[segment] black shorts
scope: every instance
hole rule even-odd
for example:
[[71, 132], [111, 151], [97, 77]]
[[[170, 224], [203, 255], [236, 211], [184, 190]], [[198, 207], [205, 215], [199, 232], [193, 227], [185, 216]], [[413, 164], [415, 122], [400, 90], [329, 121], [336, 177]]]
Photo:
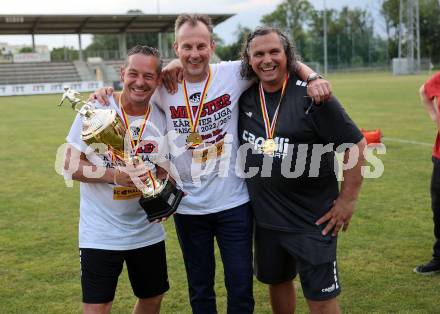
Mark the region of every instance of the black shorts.
[[276, 284], [292, 280], [299, 274], [304, 296], [310, 300], [328, 300], [336, 297], [341, 291], [337, 269], [336, 260], [316, 265], [314, 265], [299, 257], [289, 244], [293, 241], [297, 241], [295, 234], [281, 231], [268, 230], [255, 225], [255, 250], [254, 254], [255, 272], [257, 279], [262, 282], [268, 284]]
[[104, 250], [98, 249], [80, 248], [81, 279], [83, 298], [84, 303], [98, 304], [107, 303], [113, 301], [119, 276], [123, 268], [124, 260], [126, 263], [130, 282], [135, 296], [141, 299], [157, 296], [166, 292], [169, 288], [166, 259], [165, 244], [163, 240], [161, 242], [145, 247], [137, 249], [122, 251]]

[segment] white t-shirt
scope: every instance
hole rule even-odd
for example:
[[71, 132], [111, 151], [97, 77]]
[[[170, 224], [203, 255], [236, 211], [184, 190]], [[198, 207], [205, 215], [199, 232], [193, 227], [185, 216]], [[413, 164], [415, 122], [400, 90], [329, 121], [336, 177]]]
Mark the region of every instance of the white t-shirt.
[[[161, 224], [149, 223], [146, 214], [138, 202], [140, 196], [124, 199], [124, 188], [105, 183], [86, 183], [80, 182], [80, 211], [79, 234], [79, 247], [112, 250], [129, 250], [147, 246], [157, 243], [165, 239], [165, 233]], [[141, 148], [145, 153], [138, 154], [144, 159], [153, 157], [166, 143], [163, 136], [165, 129], [165, 118], [162, 111], [152, 104], [151, 113], [143, 134]], [[90, 161], [98, 166], [113, 167], [109, 153], [97, 154], [93, 153], [89, 147], [81, 139], [82, 121], [78, 114], [66, 139], [68, 143], [72, 145], [81, 152], [85, 153]], [[131, 129], [134, 133], [134, 140], [138, 138], [137, 134], [143, 121], [143, 117], [128, 117]], [[116, 110], [121, 117], [120, 111], [113, 98], [110, 97], [110, 108]], [[115, 193], [122, 195], [118, 200], [114, 200]], [[95, 106], [99, 108], [99, 103]]]
[[[240, 77], [240, 61], [233, 61], [211, 65], [212, 75], [212, 81], [206, 95], [202, 114], [197, 129], [204, 139], [204, 143], [195, 149], [186, 149], [186, 139], [190, 130], [182, 83], [178, 85], [178, 92], [172, 96], [163, 87], [159, 89], [159, 99], [155, 99], [166, 115], [168, 137], [172, 162], [178, 173], [177, 181], [182, 183], [182, 188], [186, 194], [183, 198], [178, 209], [178, 213], [185, 214], [209, 214], [236, 207], [249, 201], [249, 197], [244, 180], [236, 175], [235, 166], [239, 144], [237, 129], [238, 125], [238, 101], [241, 94], [250, 86], [251, 82], [244, 80]], [[207, 80], [199, 83], [186, 83], [190, 105], [194, 111], [193, 116], [200, 103], [200, 97]]]

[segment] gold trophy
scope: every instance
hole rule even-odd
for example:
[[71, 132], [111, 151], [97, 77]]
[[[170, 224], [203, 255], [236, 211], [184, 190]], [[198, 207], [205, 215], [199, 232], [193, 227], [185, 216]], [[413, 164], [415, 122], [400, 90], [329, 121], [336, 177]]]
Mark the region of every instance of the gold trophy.
[[[120, 163], [125, 164], [128, 162], [138, 162], [138, 159], [132, 160], [124, 148], [126, 129], [125, 124], [114, 109], [110, 109], [95, 108], [93, 103], [85, 101], [79, 97], [80, 93], [64, 86], [65, 91], [58, 106], [61, 106], [66, 99], [72, 105], [72, 109], [78, 112], [82, 121], [82, 140], [88, 145], [105, 144], [111, 153]], [[148, 221], [152, 221], [169, 216], [175, 212], [183, 196], [183, 192], [179, 189], [168, 179], [160, 180], [151, 174], [141, 189], [142, 195], [139, 201], [140, 204], [147, 214]], [[77, 108], [80, 104], [80, 109]]]
[[[70, 102], [73, 110], [77, 111], [80, 115], [82, 122], [82, 140], [89, 146], [96, 143], [104, 143], [116, 158], [122, 161], [129, 159], [125, 157], [124, 148], [124, 140], [126, 129], [122, 120], [114, 109], [96, 109], [93, 103], [87, 102], [79, 98], [80, 93], [64, 86], [65, 91], [58, 106], [61, 106], [65, 100]], [[81, 109], [78, 109], [78, 105], [80, 105]]]

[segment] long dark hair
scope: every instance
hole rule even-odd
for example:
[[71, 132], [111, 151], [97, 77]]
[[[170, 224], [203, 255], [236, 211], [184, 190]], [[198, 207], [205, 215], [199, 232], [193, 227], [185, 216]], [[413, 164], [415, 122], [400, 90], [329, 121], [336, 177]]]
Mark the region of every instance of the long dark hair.
[[298, 62], [300, 59], [296, 51], [294, 43], [290, 41], [288, 37], [278, 28], [269, 26], [259, 26], [253, 32], [248, 33], [247, 37], [242, 46], [241, 55], [241, 67], [240, 72], [241, 76], [245, 79], [253, 79], [257, 77], [249, 63], [250, 58], [249, 53], [250, 45], [253, 39], [259, 36], [263, 36], [272, 33], [277, 33], [282, 43], [287, 59], [287, 68], [289, 72], [295, 72], [298, 66]]

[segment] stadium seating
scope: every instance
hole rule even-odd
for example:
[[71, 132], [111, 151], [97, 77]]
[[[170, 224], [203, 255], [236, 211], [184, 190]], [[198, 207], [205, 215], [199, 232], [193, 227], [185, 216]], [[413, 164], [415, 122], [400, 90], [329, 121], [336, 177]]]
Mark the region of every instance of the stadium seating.
[[82, 81], [73, 63], [71, 62], [42, 62], [40, 63], [0, 63], [0, 85], [7, 84], [19, 84], [42, 83], [67, 82], [75, 82]]
[[[120, 67], [124, 64], [125, 60], [106, 60], [104, 62], [106, 66], [112, 68], [118, 75], [119, 78]], [[163, 59], [163, 64], [164, 66], [169, 63], [172, 59]]]
[[[84, 62], [77, 61], [71, 62], [52, 62], [18, 63], [0, 63], [0, 85], [23, 84], [48, 83], [79, 82], [82, 81], [103, 80], [106, 85], [111, 85], [120, 80], [120, 67], [124, 64], [124, 60], [107, 60], [96, 63]], [[101, 78], [96, 74], [97, 68], [101, 73]], [[165, 65], [171, 60], [164, 60]]]
[[104, 60], [105, 68], [105, 72], [106, 80], [110, 82], [111, 81], [112, 82], [119, 81], [120, 79], [120, 69], [123, 64], [124, 64], [125, 60], [106, 60], [105, 62]]
[[[125, 60], [106, 60], [105, 62], [104, 60], [105, 68], [103, 68], [105, 81], [110, 82], [115, 82], [120, 80], [120, 71], [121, 67], [125, 62]], [[172, 60], [170, 59], [164, 59], [163, 62], [164, 67], [167, 64]]]
[[116, 70], [116, 73], [119, 73], [120, 69], [120, 67], [124, 64], [125, 60], [106, 60], [105, 63], [107, 66], [112, 67], [115, 72]]

